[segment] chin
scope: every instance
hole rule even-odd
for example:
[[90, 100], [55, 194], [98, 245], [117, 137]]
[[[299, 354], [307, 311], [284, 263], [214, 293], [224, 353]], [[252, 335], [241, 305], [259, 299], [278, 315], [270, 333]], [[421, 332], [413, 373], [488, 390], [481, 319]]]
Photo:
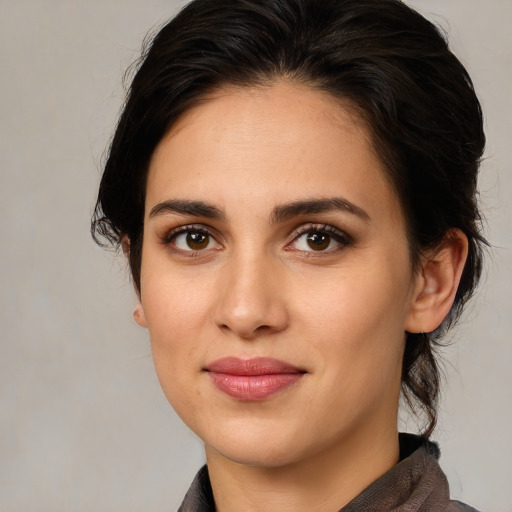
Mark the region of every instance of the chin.
[[237, 428], [226, 428], [204, 437], [207, 455], [211, 452], [236, 464], [253, 467], [268, 468], [268, 469], [288, 466], [306, 458], [323, 449], [317, 442], [312, 443], [302, 442], [300, 433], [292, 426], [287, 427], [268, 424], [257, 429], [253, 426], [241, 425]]
[[223, 447], [206, 446], [207, 453], [211, 450], [225, 459], [236, 464], [250, 467], [269, 468], [267, 469], [280, 468], [289, 465], [296, 461], [301, 456], [289, 450], [284, 451], [282, 446], [274, 447], [266, 441], [263, 446], [259, 443], [243, 443], [236, 446], [231, 442], [229, 446]]

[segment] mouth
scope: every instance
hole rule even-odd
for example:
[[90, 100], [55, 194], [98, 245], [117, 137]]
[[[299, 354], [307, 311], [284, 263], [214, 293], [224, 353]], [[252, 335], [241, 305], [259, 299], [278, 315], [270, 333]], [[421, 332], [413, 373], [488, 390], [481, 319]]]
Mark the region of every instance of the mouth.
[[294, 385], [305, 375], [306, 371], [282, 361], [270, 358], [254, 358], [245, 360], [232, 357], [215, 360], [204, 369], [214, 385], [218, 390], [231, 397], [243, 401], [259, 401], [264, 400]]

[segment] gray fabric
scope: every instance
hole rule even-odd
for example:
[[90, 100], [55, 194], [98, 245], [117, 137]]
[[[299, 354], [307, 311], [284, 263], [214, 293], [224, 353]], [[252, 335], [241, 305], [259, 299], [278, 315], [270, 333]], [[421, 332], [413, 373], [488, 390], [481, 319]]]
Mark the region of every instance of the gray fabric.
[[178, 512], [215, 512], [215, 507], [207, 469], [207, 466], [203, 466], [199, 471], [187, 492]]
[[[400, 455], [401, 461], [389, 471], [380, 477], [338, 512], [479, 512], [473, 508], [457, 501], [450, 500], [448, 482], [438, 463], [440, 453], [436, 444], [419, 437], [408, 434], [400, 434]], [[215, 512], [215, 506], [207, 468], [205, 465], [199, 472], [188, 491], [178, 512]]]

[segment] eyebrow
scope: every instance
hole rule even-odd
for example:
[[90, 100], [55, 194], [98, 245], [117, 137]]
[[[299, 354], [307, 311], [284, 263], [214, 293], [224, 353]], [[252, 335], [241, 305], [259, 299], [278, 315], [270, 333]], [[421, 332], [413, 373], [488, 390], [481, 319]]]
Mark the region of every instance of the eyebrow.
[[362, 208], [341, 197], [330, 197], [332, 198], [312, 199], [307, 199], [276, 206], [273, 211], [270, 218], [273, 223], [281, 222], [300, 215], [307, 215], [323, 213], [327, 213], [333, 211], [343, 212], [355, 215], [366, 222], [370, 222], [370, 217], [366, 211]]
[[[370, 217], [366, 211], [360, 207], [341, 197], [334, 197], [318, 199], [315, 198], [296, 201], [276, 206], [273, 210], [270, 216], [270, 222], [275, 223], [282, 222], [297, 216], [324, 213], [335, 211], [348, 213], [357, 216], [366, 222], [370, 222]], [[225, 220], [226, 216], [225, 213], [216, 207], [204, 201], [180, 200], [166, 200], [154, 206], [149, 213], [149, 219], [167, 213], [173, 213], [181, 215], [188, 215], [208, 218], [220, 220]]]
[[173, 213], [183, 215], [188, 215], [222, 220], [225, 219], [225, 214], [220, 210], [211, 204], [201, 201], [179, 200], [166, 200], [154, 206], [149, 213], [149, 219], [166, 213]]

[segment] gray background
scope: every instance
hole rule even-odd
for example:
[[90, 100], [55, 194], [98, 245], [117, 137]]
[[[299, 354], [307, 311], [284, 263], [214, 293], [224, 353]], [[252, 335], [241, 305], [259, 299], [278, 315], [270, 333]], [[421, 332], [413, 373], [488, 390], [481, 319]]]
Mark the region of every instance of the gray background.
[[[165, 400], [154, 375], [146, 332], [135, 326], [130, 316], [135, 300], [123, 261], [95, 247], [89, 237], [88, 226], [100, 173], [102, 154], [110, 136], [123, 98], [122, 72], [137, 56], [144, 33], [173, 14], [182, 2], [158, 0], [0, 0], [0, 236], [1, 244], [0, 287], [1, 342], [0, 347], [0, 511], [67, 511], [174, 511], [202, 460], [201, 444], [181, 424]], [[453, 495], [485, 511], [512, 512], [512, 382], [511, 303], [512, 243], [511, 94], [512, 72], [512, 0], [415, 0], [409, 2], [447, 29], [454, 49], [472, 74], [485, 111], [489, 144], [481, 178], [481, 197], [488, 223], [487, 236], [495, 247], [478, 298], [473, 302], [454, 338], [455, 343], [446, 353], [447, 386], [436, 436], [443, 448], [442, 464], [449, 476]]]

